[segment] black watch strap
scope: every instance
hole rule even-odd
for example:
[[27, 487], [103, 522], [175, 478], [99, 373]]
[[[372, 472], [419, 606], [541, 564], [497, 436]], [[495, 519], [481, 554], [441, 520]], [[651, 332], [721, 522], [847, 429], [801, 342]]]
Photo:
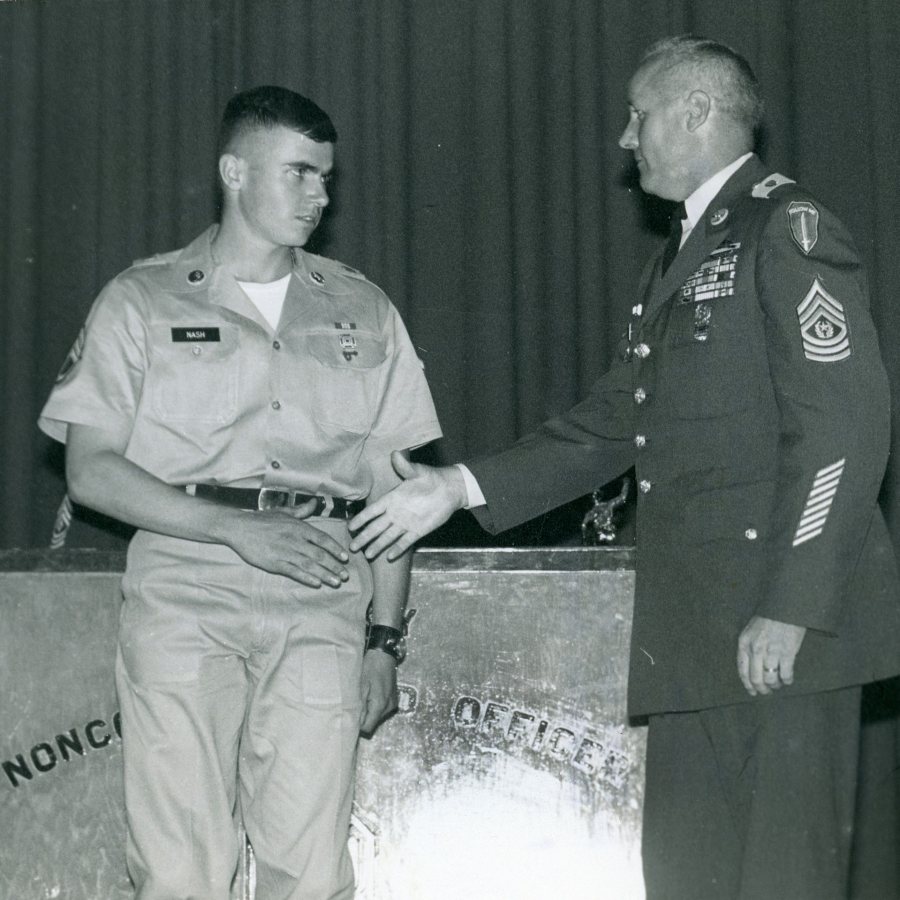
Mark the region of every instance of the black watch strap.
[[393, 657], [397, 663], [402, 662], [406, 654], [405, 639], [403, 631], [386, 625], [373, 624], [369, 625], [365, 650], [371, 650], [376, 649], [384, 651]]

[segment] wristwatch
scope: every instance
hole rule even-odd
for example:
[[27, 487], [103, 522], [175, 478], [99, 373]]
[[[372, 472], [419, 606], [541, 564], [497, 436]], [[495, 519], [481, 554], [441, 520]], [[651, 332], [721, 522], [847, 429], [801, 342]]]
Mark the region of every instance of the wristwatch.
[[381, 650], [393, 657], [398, 666], [406, 657], [406, 639], [403, 631], [386, 625], [373, 624], [368, 627], [366, 643], [365, 647], [366, 651], [376, 649]]

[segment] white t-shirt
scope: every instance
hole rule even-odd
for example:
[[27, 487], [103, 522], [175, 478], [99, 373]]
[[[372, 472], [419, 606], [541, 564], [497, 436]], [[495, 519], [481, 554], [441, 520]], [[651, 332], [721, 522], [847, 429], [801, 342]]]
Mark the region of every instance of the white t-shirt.
[[273, 328], [277, 329], [291, 276], [290, 272], [282, 278], [276, 281], [263, 283], [238, 281], [239, 285]]

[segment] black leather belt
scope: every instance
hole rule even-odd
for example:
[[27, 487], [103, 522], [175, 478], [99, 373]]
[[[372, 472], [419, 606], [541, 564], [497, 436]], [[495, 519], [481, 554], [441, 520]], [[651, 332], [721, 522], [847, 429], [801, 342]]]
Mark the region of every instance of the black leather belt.
[[239, 488], [217, 485], [196, 484], [185, 486], [185, 491], [191, 495], [243, 510], [268, 510], [282, 508], [292, 508], [302, 505], [311, 500], [316, 500], [316, 506], [310, 515], [314, 516], [344, 519], [350, 519], [365, 508], [365, 500], [349, 500], [330, 496], [312, 495], [281, 488]]

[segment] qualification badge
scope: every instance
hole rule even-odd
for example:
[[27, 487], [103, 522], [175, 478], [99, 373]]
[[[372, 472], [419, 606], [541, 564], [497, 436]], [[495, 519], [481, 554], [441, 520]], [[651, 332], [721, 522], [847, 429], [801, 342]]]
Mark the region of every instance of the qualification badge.
[[707, 340], [711, 321], [711, 316], [712, 312], [710, 304], [705, 302], [699, 302], [694, 308], [693, 336], [694, 340], [703, 342]]
[[[343, 333], [339, 335], [339, 343], [343, 357], [349, 363], [354, 357], [358, 356], [357, 341], [356, 337], [350, 333]], [[352, 322], [335, 322], [334, 325], [336, 329], [346, 332], [356, 330], [356, 324]]]

